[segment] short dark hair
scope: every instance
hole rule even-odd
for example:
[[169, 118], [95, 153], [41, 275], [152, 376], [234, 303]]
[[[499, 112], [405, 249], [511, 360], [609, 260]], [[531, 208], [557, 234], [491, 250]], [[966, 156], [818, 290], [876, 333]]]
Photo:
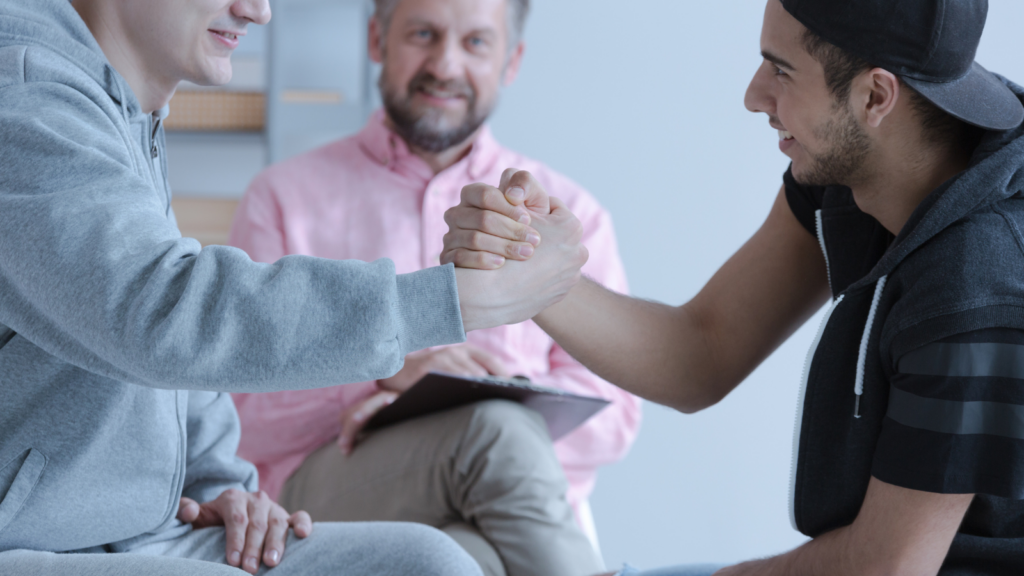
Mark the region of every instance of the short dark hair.
[[[827, 41], [810, 30], [804, 30], [803, 47], [824, 69], [825, 82], [837, 103], [846, 101], [850, 95], [853, 80], [860, 74], [874, 67], [869, 62]], [[929, 141], [937, 144], [955, 142], [973, 151], [985, 130], [972, 126], [952, 116], [928, 100], [907, 84], [901, 81], [902, 87], [908, 95], [912, 109], [921, 121], [925, 136]]]

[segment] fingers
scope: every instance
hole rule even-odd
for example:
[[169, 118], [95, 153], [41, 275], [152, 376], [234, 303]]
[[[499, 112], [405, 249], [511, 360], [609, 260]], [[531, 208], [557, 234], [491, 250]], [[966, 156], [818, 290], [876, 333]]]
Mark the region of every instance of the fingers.
[[246, 494], [233, 488], [222, 494], [214, 503], [218, 507], [225, 526], [226, 536], [226, 556], [228, 564], [234, 567], [240, 567], [242, 563], [242, 552], [245, 546], [246, 538], [246, 531], [249, 521], [248, 507], [247, 503], [248, 499]]
[[267, 565], [271, 567], [277, 566], [283, 556], [285, 549], [287, 533], [291, 520], [286, 511], [279, 504], [273, 503], [271, 505], [265, 541], [263, 548], [263, 562]]
[[[489, 207], [470, 204], [465, 202], [445, 211], [444, 220], [451, 230], [466, 230], [477, 231], [513, 241], [529, 243], [535, 246], [539, 244], [540, 237], [536, 230], [527, 225], [529, 220], [517, 220], [514, 216], [509, 216]], [[492, 203], [481, 200], [485, 196], [498, 194], [500, 203], [506, 202], [494, 188], [486, 193], [481, 193], [482, 197], [472, 200], [487, 205]]]
[[349, 408], [342, 413], [342, 429], [337, 441], [339, 448], [344, 455], [349, 455], [353, 450], [358, 436], [372, 416], [399, 397], [397, 393], [389, 391], [382, 391]]
[[519, 170], [515, 168], [509, 168], [504, 170], [501, 176], [498, 188], [503, 191], [508, 189], [507, 188], [510, 180]]
[[505, 262], [505, 258], [485, 252], [472, 251], [464, 248], [455, 248], [442, 253], [440, 260], [442, 264], [454, 263], [455, 267], [483, 270], [495, 270], [502, 267]]
[[522, 225], [528, 225], [530, 221], [530, 213], [524, 208], [510, 204], [506, 199], [506, 195], [499, 189], [484, 184], [477, 183], [466, 186], [462, 189], [460, 206], [475, 208], [482, 210], [494, 212]]
[[177, 515], [177, 519], [183, 523], [190, 524], [199, 518], [200, 510], [200, 505], [195, 501], [186, 497], [181, 497], [179, 503], [179, 509]]
[[[530, 242], [510, 241], [489, 233], [476, 230], [454, 228], [444, 236], [445, 245], [448, 246], [486, 253], [501, 257], [502, 259], [527, 260], [535, 254], [535, 247], [540, 241], [539, 235], [530, 236]], [[499, 226], [492, 226], [483, 221], [482, 227], [495, 229]], [[480, 220], [487, 221], [487, 214], [495, 213], [482, 213]]]
[[269, 524], [271, 508], [273, 503], [265, 492], [261, 491], [248, 497], [248, 522], [245, 532], [245, 541], [242, 556], [243, 560], [242, 569], [254, 575], [258, 571]]
[[505, 181], [505, 173], [501, 179], [505, 185], [499, 188], [504, 192], [508, 203], [515, 206], [524, 206], [528, 209], [543, 214], [548, 214], [550, 210], [550, 204], [548, 194], [532, 174], [527, 171], [518, 171]]
[[481, 349], [473, 347], [467, 347], [470, 357], [490, 374], [498, 376], [507, 377], [509, 374], [503, 362], [495, 356]]
[[448, 210], [445, 215], [445, 220], [451, 230], [444, 236], [444, 249], [441, 256], [441, 262], [445, 264], [454, 262], [457, 266], [489, 270], [498, 269], [504, 265], [506, 258], [517, 260], [525, 260], [532, 257], [541, 240], [539, 233], [531, 227], [525, 226], [495, 212], [461, 205]]
[[292, 527], [297, 537], [302, 538], [308, 537], [312, 532], [313, 528], [313, 524], [309, 514], [304, 511], [298, 511], [289, 518], [289, 523]]

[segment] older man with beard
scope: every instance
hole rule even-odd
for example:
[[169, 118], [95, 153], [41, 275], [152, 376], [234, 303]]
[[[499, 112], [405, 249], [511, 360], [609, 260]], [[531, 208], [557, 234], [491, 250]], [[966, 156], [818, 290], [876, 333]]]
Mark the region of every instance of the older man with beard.
[[[622, 459], [637, 434], [640, 416], [639, 400], [586, 370], [531, 322], [469, 334], [466, 345], [438, 348], [408, 356], [403, 370], [390, 378], [332, 389], [234, 396], [244, 425], [240, 453], [257, 464], [264, 487], [284, 504], [309, 510], [315, 520], [411, 520], [441, 528], [460, 541], [490, 574], [582, 576], [601, 570], [587, 499], [594, 485], [597, 467]], [[392, 259], [400, 272], [420, 270], [438, 264], [445, 230], [444, 212], [459, 201], [460, 189], [476, 180], [498, 183], [503, 170], [511, 166], [529, 170], [580, 218], [591, 257], [584, 273], [619, 293], [628, 289], [609, 216], [588, 193], [558, 173], [498, 145], [484, 123], [497, 104], [501, 87], [515, 80], [525, 49], [520, 37], [528, 8], [528, 0], [378, 0], [369, 31], [369, 55], [384, 66], [379, 85], [385, 105], [360, 133], [269, 168], [251, 183], [236, 217], [230, 242], [258, 261], [273, 262], [289, 253], [339, 259]], [[371, 434], [354, 446], [364, 422], [431, 370], [468, 375], [526, 375], [535, 383], [611, 400], [611, 406], [553, 446], [538, 416], [519, 406], [501, 402], [483, 403], [412, 421]], [[514, 249], [530, 255], [539, 239], [526, 233]]]

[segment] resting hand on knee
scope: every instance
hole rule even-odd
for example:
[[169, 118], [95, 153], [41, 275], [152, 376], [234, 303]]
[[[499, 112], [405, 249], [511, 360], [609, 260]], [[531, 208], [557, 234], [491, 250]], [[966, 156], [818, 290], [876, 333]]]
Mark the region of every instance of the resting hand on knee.
[[283, 557], [288, 528], [291, 527], [298, 538], [306, 538], [312, 531], [312, 521], [307, 512], [300, 511], [290, 515], [264, 492], [248, 493], [230, 488], [213, 501], [201, 504], [189, 498], [181, 497], [177, 518], [181, 521], [192, 524], [196, 529], [214, 526], [224, 526], [226, 531], [226, 557], [229, 565], [239, 567], [252, 574], [258, 571], [261, 561], [271, 567], [277, 566]]

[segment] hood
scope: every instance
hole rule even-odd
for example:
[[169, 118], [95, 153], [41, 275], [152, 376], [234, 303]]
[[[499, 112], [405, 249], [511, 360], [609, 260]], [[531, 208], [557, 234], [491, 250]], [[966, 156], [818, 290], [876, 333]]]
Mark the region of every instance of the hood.
[[[948, 227], [975, 211], [1024, 191], [1024, 124], [1013, 129], [1005, 131], [990, 131], [985, 134], [973, 155], [968, 169], [948, 181], [930, 194], [914, 212], [889, 250], [870, 273], [846, 289], [853, 290], [877, 282], [891, 272], [912, 253]], [[996, 76], [1024, 103], [1024, 88], [1001, 76]]]
[[141, 107], [127, 83], [109, 62], [90, 31], [76, 11], [69, 0], [0, 0], [0, 49], [10, 46], [25, 46], [45, 49], [61, 56], [92, 78], [122, 109], [127, 117], [141, 113]]

